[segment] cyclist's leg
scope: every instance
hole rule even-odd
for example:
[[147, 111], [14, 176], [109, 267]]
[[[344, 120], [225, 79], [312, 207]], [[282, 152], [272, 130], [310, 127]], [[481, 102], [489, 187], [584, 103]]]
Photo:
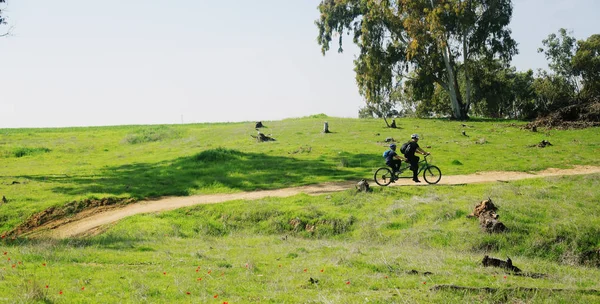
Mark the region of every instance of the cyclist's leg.
[[391, 168], [393, 173], [394, 173], [398, 172], [401, 164], [402, 163], [398, 160], [393, 160], [389, 162], [386, 162], [386, 166], [387, 165]]
[[390, 162], [386, 163], [392, 170], [392, 181], [394, 181], [397, 179], [396, 176], [399, 171], [399, 170], [401, 163], [399, 160], [395, 160], [395, 159]]
[[417, 182], [421, 182], [420, 181], [418, 178], [418, 166], [420, 159], [418, 156], [412, 156], [410, 159], [411, 168], [410, 166], [411, 171], [413, 171], [413, 181]]
[[398, 172], [400, 171], [401, 161], [399, 160], [394, 160], [393, 162], [394, 168], [394, 172]]

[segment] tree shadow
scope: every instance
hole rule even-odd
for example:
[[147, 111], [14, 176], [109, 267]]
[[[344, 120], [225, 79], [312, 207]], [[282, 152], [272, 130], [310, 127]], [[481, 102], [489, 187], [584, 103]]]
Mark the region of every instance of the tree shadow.
[[99, 247], [103, 249], [122, 251], [126, 250], [133, 251], [154, 251], [151, 247], [138, 245], [147, 241], [147, 240], [132, 236], [118, 235], [103, 235], [103, 236], [79, 238], [55, 239], [25, 238], [18, 238], [15, 240], [8, 240], [0, 243], [6, 246], [20, 247], [33, 246], [46, 246], [51, 248], [55, 246], [60, 247], [82, 248], [89, 247]]
[[[188, 196], [200, 188], [209, 191], [214, 188], [216, 192], [225, 192], [229, 189], [247, 191], [274, 189], [300, 185], [315, 184], [314, 176], [327, 176], [337, 180], [352, 180], [357, 178], [356, 171], [321, 159], [315, 160], [300, 160], [290, 157], [273, 156], [261, 153], [246, 153], [235, 150], [217, 148], [204, 151], [195, 155], [156, 163], [137, 163], [105, 168], [97, 175], [57, 176], [19, 176], [27, 179], [60, 184], [53, 191], [70, 195], [108, 194], [114, 196], [130, 196], [140, 199], [164, 196]], [[360, 154], [362, 155], [348, 155], [354, 165], [361, 163], [377, 156]]]

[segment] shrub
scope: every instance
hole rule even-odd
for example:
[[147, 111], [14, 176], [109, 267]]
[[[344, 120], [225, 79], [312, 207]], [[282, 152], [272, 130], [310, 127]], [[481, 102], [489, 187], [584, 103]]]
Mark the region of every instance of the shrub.
[[124, 138], [123, 142], [129, 144], [137, 144], [153, 142], [162, 141], [164, 140], [178, 138], [182, 136], [182, 131], [170, 127], [164, 126], [152, 126], [139, 130], [133, 134], [129, 134]]
[[236, 150], [223, 148], [219, 147], [219, 148], [207, 150], [201, 152], [195, 155], [194, 158], [196, 161], [207, 162], [215, 162], [224, 161], [236, 158], [239, 158], [242, 154], [242, 152]]
[[11, 154], [11, 155], [18, 158], [26, 156], [30, 156], [40, 154], [47, 153], [51, 151], [50, 149], [42, 147], [38, 148], [19, 147], [14, 149], [13, 150]]

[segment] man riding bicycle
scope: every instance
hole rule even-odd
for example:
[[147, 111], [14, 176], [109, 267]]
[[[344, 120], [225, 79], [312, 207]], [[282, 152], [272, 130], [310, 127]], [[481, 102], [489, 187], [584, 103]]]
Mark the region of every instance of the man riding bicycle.
[[414, 154], [417, 152], [424, 155], [428, 155], [431, 154], [421, 149], [418, 144], [419, 137], [418, 134], [411, 134], [411, 141], [408, 142], [408, 145], [404, 153], [405, 158], [409, 162], [411, 166], [410, 168], [413, 173], [413, 181], [417, 183], [422, 182], [418, 178], [417, 173], [418, 175], [418, 165], [420, 158]]

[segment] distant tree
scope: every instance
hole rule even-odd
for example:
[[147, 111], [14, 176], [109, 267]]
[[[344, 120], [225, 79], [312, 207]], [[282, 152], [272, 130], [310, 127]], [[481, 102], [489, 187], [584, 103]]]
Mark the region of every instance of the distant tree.
[[600, 98], [600, 34], [591, 35], [587, 40], [582, 40], [577, 42], [578, 47], [576, 52], [572, 59], [573, 69], [574, 74], [582, 77], [583, 88], [582, 91], [584, 97], [593, 98]]
[[535, 94], [532, 87], [534, 79], [533, 75], [533, 71], [529, 70], [525, 72], [517, 72], [515, 67], [509, 66], [499, 60], [480, 60], [473, 63], [474, 76], [473, 87], [474, 110], [477, 115], [489, 117], [508, 118], [529, 118], [534, 107]]
[[[5, 2], [5, 0], [0, 0], [0, 27], [6, 24], [6, 20], [4, 16], [3, 15], [3, 6], [2, 6]], [[0, 32], [0, 37], [8, 35], [8, 32]]]
[[379, 94], [377, 102], [370, 102], [367, 100], [366, 106], [359, 109], [359, 118], [367, 118], [374, 117], [383, 118], [385, 122], [387, 127], [391, 127], [387, 119], [388, 118], [396, 117], [399, 113], [397, 109], [399, 95], [398, 94], [397, 89], [393, 88], [391, 92], [386, 90]]
[[516, 72], [512, 81], [511, 86], [513, 93], [514, 93], [512, 107], [512, 118], [529, 119], [535, 118], [535, 100], [536, 96], [533, 85], [535, 79], [533, 75], [533, 71], [531, 69], [524, 72]]
[[[332, 39], [337, 36], [339, 43], [338, 51], [343, 52], [343, 38], [345, 34], [353, 33], [353, 42], [360, 48], [360, 53], [355, 61], [356, 78], [360, 94], [365, 97], [367, 103], [377, 104], [383, 101], [383, 96], [404, 79], [407, 74], [412, 73], [416, 78], [412, 80], [412, 88], [434, 94], [436, 84], [448, 94], [453, 117], [457, 119], [467, 119], [470, 106], [471, 61], [480, 58], [500, 58], [508, 62], [516, 52], [516, 44], [510, 36], [508, 26], [512, 13], [512, 4], [510, 0], [411, 0], [323, 0], [318, 7], [321, 14], [316, 23], [319, 29], [318, 42], [322, 47], [323, 55], [329, 50]], [[466, 82], [466, 94], [461, 93], [457, 76], [462, 68]]]
[[434, 117], [448, 117], [452, 115], [452, 110], [450, 102], [450, 97], [447, 91], [445, 91], [439, 84], [434, 84], [432, 94], [427, 98], [420, 99], [415, 106], [415, 113], [417, 117], [425, 118]]
[[536, 97], [534, 109], [536, 116], [542, 116], [566, 106], [568, 106], [575, 98], [575, 92], [572, 85], [568, 79], [561, 75], [549, 73], [545, 71], [539, 71], [538, 76], [534, 81], [532, 86]]
[[549, 62], [549, 66], [551, 71], [567, 80], [567, 81], [577, 94], [580, 90], [580, 77], [577, 76], [574, 70], [573, 63], [573, 57], [576, 51], [576, 39], [572, 36], [570, 36], [566, 29], [562, 28], [558, 30], [559, 36], [553, 33], [549, 35], [546, 39], [542, 40], [543, 48], [539, 48], [538, 52], [543, 52]]
[[475, 113], [481, 116], [499, 118], [509, 116], [510, 106], [514, 95], [511, 88], [511, 82], [514, 75], [514, 69], [508, 67], [496, 60], [481, 60], [474, 63], [473, 84], [473, 89], [474, 109]]

